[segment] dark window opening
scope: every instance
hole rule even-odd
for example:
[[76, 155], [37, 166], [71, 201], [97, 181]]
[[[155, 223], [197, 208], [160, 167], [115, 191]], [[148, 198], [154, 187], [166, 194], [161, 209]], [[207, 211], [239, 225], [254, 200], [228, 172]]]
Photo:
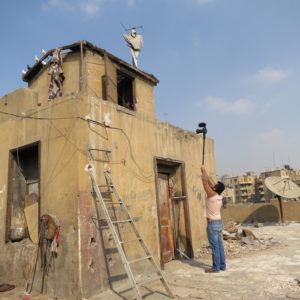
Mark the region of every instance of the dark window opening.
[[16, 149], [11, 150], [9, 154], [8, 193], [6, 231], [6, 241], [16, 242], [21, 240], [30, 236], [32, 240], [37, 238], [38, 233], [39, 207], [39, 142]]
[[118, 104], [129, 109], [134, 110], [134, 100], [133, 83], [134, 79], [123, 72], [117, 71], [117, 82], [118, 100]]

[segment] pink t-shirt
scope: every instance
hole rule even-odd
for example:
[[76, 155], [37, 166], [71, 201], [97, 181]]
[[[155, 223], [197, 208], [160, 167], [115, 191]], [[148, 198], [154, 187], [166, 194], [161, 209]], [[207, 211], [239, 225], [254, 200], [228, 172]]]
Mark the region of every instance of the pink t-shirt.
[[220, 220], [221, 218], [220, 209], [221, 211], [222, 203], [222, 196], [218, 194], [217, 194], [212, 197], [210, 197], [206, 199], [206, 203], [204, 215], [205, 217], [210, 219], [213, 220]]

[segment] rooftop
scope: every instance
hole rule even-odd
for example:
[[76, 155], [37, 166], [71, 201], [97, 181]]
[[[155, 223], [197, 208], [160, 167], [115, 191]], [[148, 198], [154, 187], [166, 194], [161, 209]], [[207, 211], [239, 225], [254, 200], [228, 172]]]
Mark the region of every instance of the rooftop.
[[[160, 81], [153, 75], [143, 71], [133, 66], [126, 62], [111, 54], [105, 50], [85, 40], [83, 40], [72, 44], [59, 47], [63, 50], [79, 51], [83, 51], [83, 49], [88, 49], [97, 53], [104, 57], [105, 53], [111, 60], [128, 69], [132, 72], [137, 74], [149, 81], [156, 86]], [[31, 67], [28, 70], [22, 77], [23, 81], [28, 82], [42, 69], [45, 67], [42, 62], [46, 60], [51, 55], [56, 48], [49, 50]]]
[[[300, 223], [296, 222], [289, 222], [284, 225], [280, 225], [276, 223], [265, 224], [265, 226], [257, 228], [251, 226], [243, 227], [251, 230], [255, 234], [258, 239], [257, 243], [262, 244], [267, 241], [270, 246], [262, 249], [261, 245], [246, 248], [242, 251], [233, 240], [230, 247], [226, 243], [228, 269], [223, 272], [212, 274], [205, 274], [203, 269], [211, 265], [210, 256], [200, 258], [193, 260], [176, 260], [166, 264], [166, 268], [164, 274], [175, 297], [174, 300], [197, 300], [201, 299], [210, 300], [269, 300], [300, 299], [300, 238], [294, 234], [300, 231]], [[96, 296], [89, 300], [125, 300], [132, 299], [133, 293], [127, 284]], [[144, 290], [145, 300], [164, 300], [171, 299], [164, 295], [163, 291], [158, 291], [154, 286], [153, 288]], [[20, 298], [24, 293], [23, 288], [17, 288], [8, 292], [1, 293], [1, 299], [11, 300]], [[40, 295], [32, 293], [31, 299], [47, 300], [58, 299], [53, 296]]]

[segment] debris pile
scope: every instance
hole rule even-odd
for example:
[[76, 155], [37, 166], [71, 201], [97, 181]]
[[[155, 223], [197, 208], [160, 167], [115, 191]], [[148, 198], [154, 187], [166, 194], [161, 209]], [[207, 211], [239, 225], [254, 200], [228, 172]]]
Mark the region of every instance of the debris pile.
[[[242, 225], [233, 221], [229, 221], [224, 224], [223, 237], [223, 242], [225, 253], [227, 257], [235, 257], [249, 253], [254, 251], [258, 251], [267, 249], [275, 245], [278, 245], [280, 242], [276, 240], [272, 237], [262, 236], [257, 235], [247, 228], [242, 226]], [[196, 257], [199, 258], [207, 257], [211, 255], [211, 250], [209, 246], [205, 246], [197, 250], [195, 254]], [[254, 227], [261, 227], [264, 225], [260, 224]]]
[[[253, 251], [257, 251], [267, 249], [279, 243], [280, 242], [276, 241], [271, 237], [265, 238], [267, 237], [261, 237], [257, 236], [250, 230], [241, 226], [241, 224], [232, 221], [228, 221], [224, 226], [225, 230], [223, 232], [223, 236], [225, 252], [228, 257], [234, 257], [241, 254], [245, 254]], [[261, 227], [264, 225], [261, 223], [253, 225], [256, 227]]]
[[298, 291], [300, 290], [299, 279], [295, 278], [297, 279], [282, 278], [278, 279], [271, 278], [273, 279], [269, 279], [266, 281], [265, 290], [267, 291], [274, 292], [274, 290], [283, 290]]

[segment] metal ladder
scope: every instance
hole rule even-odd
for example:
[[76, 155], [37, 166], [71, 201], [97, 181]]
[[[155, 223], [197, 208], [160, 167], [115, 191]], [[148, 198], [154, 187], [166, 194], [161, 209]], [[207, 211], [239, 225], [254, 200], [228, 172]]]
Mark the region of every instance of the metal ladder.
[[[94, 170], [91, 165], [88, 169], [94, 191], [96, 195], [96, 201], [101, 207], [105, 216], [109, 229], [112, 234], [114, 241], [120, 255], [123, 264], [136, 296], [136, 300], [142, 300], [142, 296], [138, 288], [146, 283], [160, 280], [167, 292], [170, 298], [174, 298], [170, 289], [159, 268], [155, 262], [145, 243], [139, 233], [133, 219], [131, 217], [126, 206], [112, 181], [109, 171], [104, 171], [104, 175], [106, 180], [106, 185], [98, 185], [96, 179]], [[131, 265], [135, 263], [143, 261], [144, 260], [150, 262], [154, 268], [156, 276], [141, 281], [137, 281], [133, 273]], [[137, 258], [133, 260], [128, 260], [124, 250], [123, 245], [133, 242], [139, 242], [145, 254], [145, 256]], [[129, 240], [122, 241], [120, 236], [117, 231], [115, 225], [125, 223], [130, 225], [133, 232], [136, 238]], [[109, 213], [107, 205], [117, 205], [121, 209], [124, 214], [125, 218], [120, 220], [113, 220]], [[106, 188], [115, 195], [117, 201], [108, 200], [104, 200], [100, 188]]]

